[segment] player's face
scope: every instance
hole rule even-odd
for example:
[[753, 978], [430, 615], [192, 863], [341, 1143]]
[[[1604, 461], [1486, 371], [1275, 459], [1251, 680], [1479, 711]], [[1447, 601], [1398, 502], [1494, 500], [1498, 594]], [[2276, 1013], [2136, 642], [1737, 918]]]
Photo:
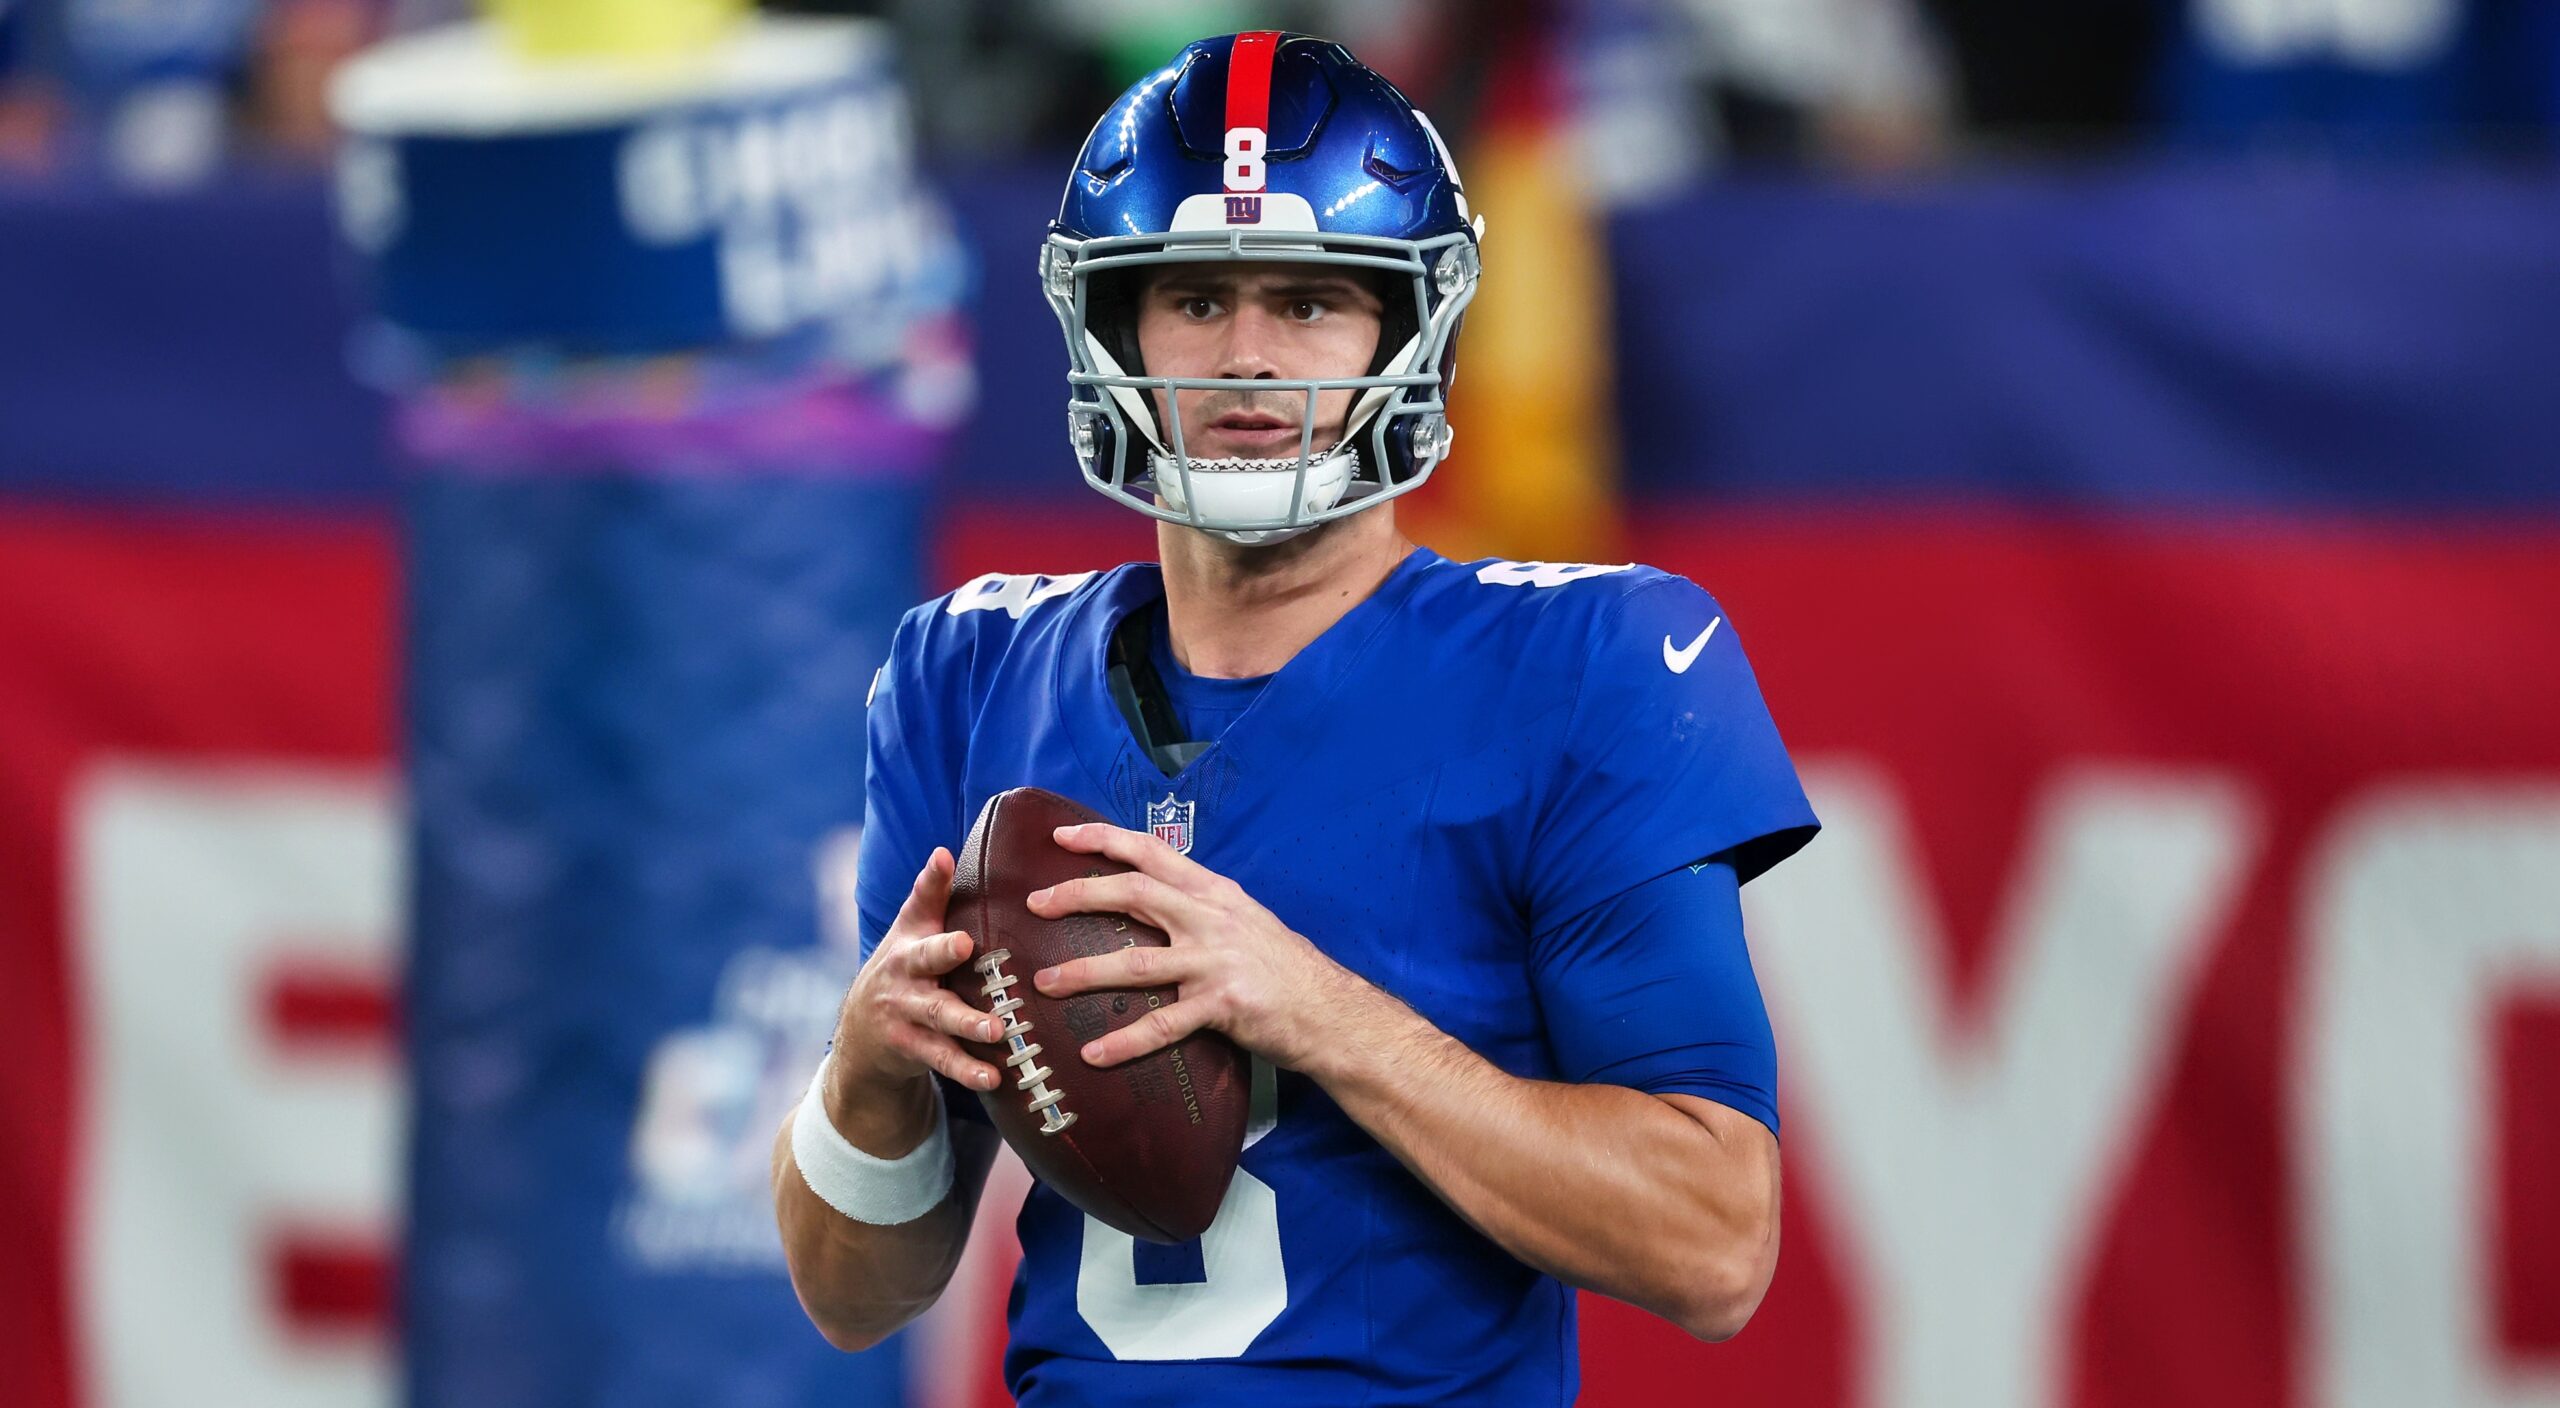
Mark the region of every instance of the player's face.
[[[1380, 337], [1382, 301], [1368, 285], [1342, 270], [1318, 264], [1259, 263], [1176, 265], [1157, 273], [1139, 302], [1138, 337], [1146, 370], [1150, 375], [1252, 380], [1359, 377], [1368, 374]], [[1294, 458], [1300, 450], [1307, 405], [1304, 393], [1238, 390], [1185, 390], [1178, 394], [1182, 447], [1191, 458]], [[1316, 399], [1313, 450], [1320, 453], [1339, 442], [1354, 394], [1349, 389], [1321, 392]], [[1157, 392], [1158, 415], [1169, 423], [1165, 392]]]

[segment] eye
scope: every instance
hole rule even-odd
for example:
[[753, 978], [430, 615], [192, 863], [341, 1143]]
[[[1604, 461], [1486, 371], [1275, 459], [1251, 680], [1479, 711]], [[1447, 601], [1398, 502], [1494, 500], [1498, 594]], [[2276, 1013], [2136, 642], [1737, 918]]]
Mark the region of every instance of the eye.
[[1180, 304], [1181, 310], [1185, 316], [1195, 319], [1205, 319], [1215, 316], [1219, 306], [1215, 300], [1204, 296], [1189, 296], [1182, 299]]
[[1289, 314], [1292, 319], [1301, 322], [1311, 322], [1319, 320], [1327, 310], [1326, 305], [1315, 300], [1301, 298], [1290, 305]]

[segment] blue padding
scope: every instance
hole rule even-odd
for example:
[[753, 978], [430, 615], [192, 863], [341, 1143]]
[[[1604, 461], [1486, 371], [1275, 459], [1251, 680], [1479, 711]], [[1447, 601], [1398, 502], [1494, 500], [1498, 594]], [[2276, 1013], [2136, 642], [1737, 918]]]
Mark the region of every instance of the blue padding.
[[1733, 183], [1622, 219], [1613, 233], [1622, 447], [1632, 490], [1794, 502], [1963, 501], [2090, 509], [2480, 512], [2560, 508], [2560, 420], [2547, 409], [2551, 368], [2560, 365], [2560, 184], [2541, 177], [2405, 168], [2309, 169], [2241, 164], [1967, 178], [1922, 188], [1861, 190], [1787, 180]]
[[900, 610], [917, 594], [920, 491], [817, 475], [711, 482], [678, 478], [427, 475], [408, 489], [408, 762], [416, 829], [406, 1024], [416, 1095], [403, 1301], [408, 1403], [423, 1408], [895, 1403], [898, 1353], [843, 1356], [810, 1327], [781, 1271], [764, 1168], [774, 1129], [815, 1066], [855, 960], [849, 921], [832, 944], [817, 900], [824, 843], [862, 818], [864, 695]]
[[243, 176], [224, 186], [187, 194], [144, 197], [77, 183], [36, 185], [0, 180], [0, 492], [162, 501], [379, 507], [390, 483], [381, 399], [359, 387], [346, 368], [347, 329], [354, 312], [335, 279], [337, 247], [319, 184], [310, 178]]
[[[1797, 504], [1954, 501], [2079, 509], [2486, 512], [2560, 509], [2560, 420], [2543, 413], [2548, 368], [2560, 357], [2560, 184], [2538, 173], [2394, 166], [2302, 168], [2234, 163], [2026, 172], [1883, 190], [1814, 181], [1742, 180], [1619, 218], [1611, 232], [1626, 482], [1637, 496], [1708, 495]], [[345, 324], [320, 185], [269, 178], [198, 195], [150, 199], [0, 183], [0, 272], [0, 302], [0, 490], [204, 501], [383, 502], [390, 486], [378, 403], [344, 370]], [[948, 460], [960, 496], [1085, 500], [1064, 441], [1064, 352], [1028, 268], [1058, 193], [1057, 174], [1045, 168], [958, 172], [943, 183], [979, 267], [979, 405]], [[1504, 263], [1498, 220], [1487, 251], [1492, 278], [1536, 276]]]

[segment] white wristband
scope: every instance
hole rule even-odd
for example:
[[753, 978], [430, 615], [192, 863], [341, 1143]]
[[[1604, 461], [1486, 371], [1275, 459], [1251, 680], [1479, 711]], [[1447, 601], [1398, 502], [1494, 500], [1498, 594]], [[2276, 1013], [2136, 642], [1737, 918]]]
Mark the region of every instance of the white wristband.
[[793, 1159], [809, 1189], [838, 1213], [855, 1221], [876, 1225], [895, 1225], [913, 1221], [941, 1202], [953, 1184], [953, 1161], [938, 1081], [932, 1082], [934, 1111], [929, 1135], [913, 1151], [898, 1159], [883, 1159], [859, 1150], [834, 1127], [825, 1110], [823, 1091], [829, 1061], [824, 1060], [794, 1115], [791, 1142]]

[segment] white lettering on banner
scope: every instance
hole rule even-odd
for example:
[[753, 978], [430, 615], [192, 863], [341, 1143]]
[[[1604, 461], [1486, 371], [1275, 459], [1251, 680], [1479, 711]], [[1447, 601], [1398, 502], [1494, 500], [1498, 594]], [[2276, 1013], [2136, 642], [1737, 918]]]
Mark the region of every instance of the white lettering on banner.
[[[334, 170], [335, 206], [344, 235], [350, 243], [369, 254], [377, 254], [390, 246], [406, 223], [407, 215], [397, 148], [391, 143], [374, 140], [350, 139], [342, 145]], [[0, 10], [6, 9], [5, 0], [0, 0]]]
[[769, 1165], [774, 1130], [801, 1098], [815, 1052], [823, 1050], [858, 964], [860, 827], [847, 827], [822, 836], [812, 856], [823, 944], [785, 948], [754, 945], [737, 950], [722, 966], [704, 1023], [661, 1033], [647, 1060], [631, 1136], [629, 1177], [612, 1217], [615, 1243], [631, 1265], [644, 1272], [676, 1275], [784, 1270], [785, 1262], [773, 1213]]
[[707, 238], [733, 222], [772, 223], [788, 216], [818, 214], [856, 199], [902, 189], [909, 183], [912, 142], [904, 102], [893, 89], [883, 88], [796, 103], [776, 110], [661, 118], [636, 130], [622, 143], [618, 167], [620, 204], [628, 229], [643, 242], [666, 247]]
[[263, 1408], [346, 1408], [394, 1401], [388, 1346], [365, 1338], [311, 1341], [283, 1323], [269, 1267], [280, 1225], [330, 1232], [389, 1247], [402, 1094], [395, 1065], [356, 1048], [346, 1059], [308, 1060], [279, 1054], [262, 1019], [262, 983], [297, 957], [372, 972], [387, 986], [394, 968], [401, 858], [397, 800], [376, 774], [284, 766], [224, 767], [103, 764], [82, 778], [71, 801], [72, 920], [87, 1077], [75, 1248], [85, 1382], [94, 1408], [253, 1403]]
[[2294, 1088], [2304, 1183], [2302, 1242], [2313, 1262], [2306, 1298], [2312, 1390], [2304, 1400], [2344, 1408], [2406, 1408], [2419, 1403], [2494, 1408], [2560, 1405], [2560, 1375], [2495, 1365], [2494, 1269], [2482, 1257], [2496, 1220], [2483, 1195], [2494, 1184], [2482, 1162], [2498, 1143], [2486, 1117], [2498, 1107], [2487, 1023], [2502, 988], [2560, 982], [2560, 789], [2399, 786], [2361, 800], [2337, 823], [2306, 869], [2303, 1064]]
[[762, 111], [664, 118], [633, 131], [621, 144], [617, 166], [620, 209], [627, 229], [642, 244], [671, 248], [716, 238], [724, 310], [734, 332], [747, 337], [770, 336], [886, 293], [918, 277], [947, 234], [939, 209], [917, 189], [910, 167], [912, 140], [903, 99], [894, 88], [883, 87]]
[[2232, 786], [2176, 774], [2078, 774], [2059, 784], [2037, 813], [1993, 949], [2000, 967], [1978, 1036], [1951, 1040], [1939, 1015], [1947, 988], [1921, 862], [1889, 788], [1865, 769], [1836, 765], [1805, 770], [1826, 833], [1799, 858], [1746, 890], [1756, 958], [1767, 976], [1787, 1061], [1825, 1157], [1811, 1166], [1864, 1254], [1865, 1323], [1873, 1336], [1864, 1403], [1895, 1408], [2034, 1408], [2063, 1398], [2062, 1339], [2107, 1194], [2157, 1090], [2210, 937], [2221, 929], [2257, 847], [2253, 813]]

